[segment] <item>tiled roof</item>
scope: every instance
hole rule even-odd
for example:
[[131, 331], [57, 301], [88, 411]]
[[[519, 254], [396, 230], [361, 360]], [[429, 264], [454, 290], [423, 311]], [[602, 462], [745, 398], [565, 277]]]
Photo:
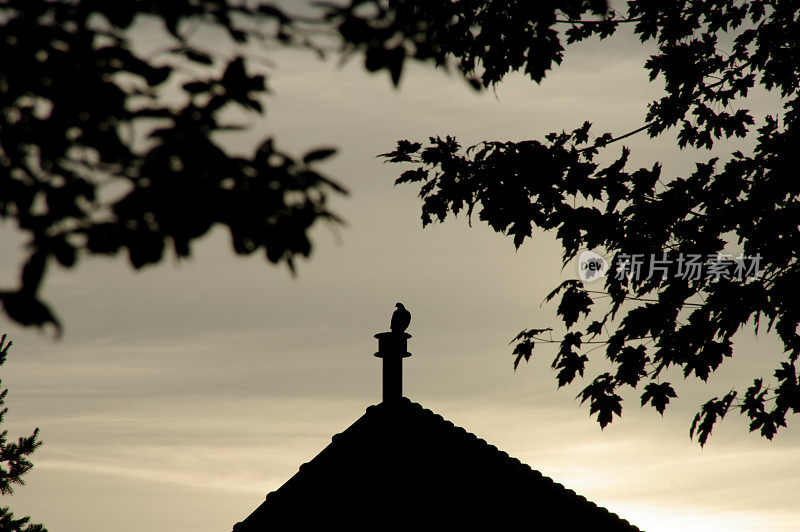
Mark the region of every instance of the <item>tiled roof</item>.
[[326, 529], [336, 525], [348, 530], [429, 530], [510, 529], [546, 531], [578, 530], [631, 532], [640, 530], [625, 520], [559, 484], [481, 439], [417, 404], [404, 399], [368, 407], [364, 415], [346, 430], [332, 437], [332, 443], [274, 492], [247, 518], [233, 527], [235, 532]]

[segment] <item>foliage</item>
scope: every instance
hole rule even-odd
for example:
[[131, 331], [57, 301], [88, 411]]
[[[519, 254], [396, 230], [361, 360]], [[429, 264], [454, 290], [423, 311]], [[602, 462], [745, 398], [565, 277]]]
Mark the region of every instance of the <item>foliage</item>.
[[[565, 44], [613, 36], [621, 24], [632, 25], [640, 40], [657, 44], [658, 52], [644, 62], [652, 79], [665, 82], [664, 96], [650, 103], [642, 126], [624, 135], [594, 134], [588, 121], [573, 130], [519, 142], [484, 142], [463, 150], [455, 138], [431, 138], [428, 144], [400, 140], [388, 160], [419, 163], [396, 181], [419, 184], [424, 225], [463, 212], [512, 237], [518, 247], [538, 229], [554, 230], [568, 262], [584, 247], [612, 255], [612, 271], [636, 253], [672, 261], [686, 255], [713, 255], [734, 244], [744, 255], [763, 257], [760, 279], [720, 275], [696, 280], [661, 274], [639, 279], [608, 275], [602, 296], [576, 281], [561, 287], [558, 310], [567, 330], [553, 365], [560, 386], [583, 375], [590, 351], [602, 345], [614, 371], [600, 374], [579, 394], [603, 427], [621, 412], [621, 390], [638, 389], [642, 401], [662, 413], [676, 393], [668, 379], [670, 367], [706, 381], [731, 353], [736, 331], [766, 321], [784, 343], [786, 355], [771, 386], [758, 378], [742, 395], [735, 390], [704, 405], [691, 429], [704, 444], [715, 423], [735, 404], [768, 439], [800, 408], [796, 366], [800, 345], [796, 329], [800, 315], [791, 293], [798, 280], [797, 182], [789, 169], [797, 143], [798, 25], [797, 0], [628, 1], [626, 14], [608, 11], [606, 1], [457, 0], [317, 2], [319, 17], [291, 16], [271, 3], [218, 0], [117, 0], [0, 0], [0, 217], [14, 220], [30, 240], [19, 289], [0, 291], [6, 314], [24, 325], [59, 324], [38, 294], [48, 263], [73, 267], [81, 255], [126, 253], [135, 269], [160, 262], [168, 245], [179, 258], [189, 256], [192, 243], [217, 223], [229, 228], [235, 253], [248, 254], [263, 249], [269, 262], [289, 265], [312, 250], [306, 231], [318, 220], [340, 221], [327, 207], [327, 195], [345, 190], [316, 171], [315, 163], [335, 153], [331, 148], [316, 149], [299, 158], [280, 152], [268, 138], [249, 156], [234, 155], [218, 140], [233, 116], [263, 113], [266, 77], [248, 57], [255, 43], [300, 46], [322, 53], [333, 38], [343, 55], [362, 54], [367, 71], [386, 71], [397, 86], [408, 58], [459, 71], [477, 89], [493, 86], [511, 71], [522, 71], [536, 83], [564, 59]], [[691, 176], [661, 176], [661, 165], [629, 170], [627, 147], [611, 164], [600, 164], [598, 154], [609, 155], [609, 145], [641, 131], [653, 137], [676, 130], [679, 147], [713, 149], [718, 141], [734, 137], [753, 139], [754, 150], [699, 162]], [[780, 94], [784, 107], [758, 123], [743, 104], [754, 87]], [[542, 331], [531, 329], [516, 337], [515, 365], [529, 359]], [[143, 52], [133, 35], [154, 31], [149, 41], [165, 43], [163, 49]], [[206, 30], [225, 36], [225, 45], [196, 38]], [[601, 296], [610, 304], [604, 312], [595, 303]]]
[[[38, 438], [38, 427], [30, 436], [19, 437], [16, 443], [7, 441], [7, 431], [0, 432], [0, 495], [5, 495], [13, 493], [13, 486], [25, 484], [21, 477], [32, 468], [32, 464], [28, 458], [42, 443]], [[29, 524], [29, 517], [15, 518], [8, 507], [0, 507], [0, 532], [47, 532], [41, 524]], [[9, 350], [13, 342], [7, 341], [7, 337], [4, 333], [0, 339], [0, 366], [4, 363]], [[1, 425], [8, 410], [5, 406], [5, 400], [8, 390], [4, 388], [0, 391], [0, 423]]]
[[[541, 337], [545, 329], [524, 331], [514, 339], [515, 365], [530, 360], [535, 343], [545, 341], [561, 343], [554, 361], [559, 387], [583, 375], [589, 352], [602, 346], [613, 370], [597, 375], [579, 394], [603, 428], [622, 412], [622, 391], [637, 389], [643, 405], [648, 404], [661, 413], [677, 394], [669, 381], [671, 367], [705, 382], [733, 351], [732, 342], [737, 331], [766, 322], [784, 344], [786, 359], [775, 372], [772, 386], [757, 378], [742, 396], [736, 389], [703, 405], [690, 430], [704, 445], [714, 425], [733, 406], [750, 419], [750, 429], [771, 440], [790, 414], [800, 412], [800, 392], [796, 364], [800, 352], [799, 311], [794, 290], [800, 282], [797, 253], [800, 248], [800, 191], [794, 161], [798, 137], [800, 62], [798, 3], [791, 0], [739, 2], [730, 0], [650, 2], [630, 0], [625, 15], [611, 11], [601, 20], [581, 18], [582, 9], [560, 9], [553, 3], [538, 4], [539, 15], [524, 22], [509, 10], [503, 26], [513, 33], [502, 40], [523, 43], [531, 26], [537, 35], [550, 35], [549, 48], [538, 47], [537, 65], [560, 64], [563, 53], [562, 39], [571, 44], [593, 36], [608, 37], [622, 24], [630, 24], [642, 42], [655, 42], [659, 51], [644, 62], [651, 79], [664, 81], [664, 95], [648, 105], [644, 126], [624, 135], [593, 135], [589, 120], [571, 132], [551, 133], [543, 139], [514, 142], [483, 142], [465, 149], [453, 137], [432, 137], [427, 144], [400, 139], [395, 150], [382, 155], [390, 162], [416, 164], [397, 178], [396, 182], [419, 185], [423, 226], [463, 212], [511, 238], [517, 248], [533, 235], [534, 228], [553, 231], [563, 247], [565, 265], [584, 247], [612, 257], [603, 292], [590, 291], [580, 280], [569, 280], [547, 297], [563, 292], [558, 310], [568, 332], [561, 341]], [[613, 163], [600, 164], [598, 154], [611, 155], [609, 145], [641, 131], [653, 138], [673, 128], [677, 132], [678, 147], [713, 149], [720, 141], [737, 136], [753, 140], [752, 153], [735, 152], [722, 161], [719, 155], [697, 163], [695, 171], [688, 176], [663, 176], [658, 162], [647, 168], [629, 169], [629, 149], [623, 147]], [[742, 255], [741, 260], [701, 261], [701, 266], [718, 273], [710, 276], [678, 275], [658, 267], [666, 263], [683, 265], [684, 257], [713, 257], [735, 247]], [[757, 124], [746, 98], [757, 88], [779, 94], [783, 107]], [[485, 63], [482, 75], [486, 85], [498, 82], [507, 71], [521, 68], [518, 54], [501, 59], [507, 70]], [[759, 276], [732, 275], [732, 270], [747, 264], [743, 257], [760, 257]], [[641, 266], [648, 275], [616, 275], [635, 256], [651, 258]], [[492, 27], [479, 26], [475, 41], [492, 40]], [[466, 76], [479, 72], [482, 65], [461, 59]], [[468, 58], [458, 46], [452, 53]]]
[[[476, 88], [497, 82], [511, 69], [523, 69], [537, 82], [552, 65], [561, 62], [557, 32], [531, 28], [527, 21], [540, 19], [545, 27], [553, 23], [554, 10], [545, 3], [463, 0], [456, 14], [450, 1], [355, 0], [337, 3], [315, 2], [314, 15], [289, 14], [271, 2], [220, 0], [114, 0], [0, 0], [0, 219], [13, 219], [29, 240], [19, 288], [0, 291], [0, 299], [7, 314], [22, 325], [53, 325], [60, 332], [59, 320], [38, 294], [49, 264], [74, 267], [81, 256], [126, 253], [134, 269], [160, 262], [169, 247], [179, 259], [190, 255], [193, 242], [217, 223], [229, 229], [235, 253], [250, 254], [263, 249], [269, 262], [286, 264], [293, 271], [295, 258], [310, 256], [309, 228], [317, 221], [342, 222], [327, 206], [327, 195], [346, 193], [342, 186], [317, 172], [314, 164], [335, 154], [334, 148], [315, 149], [298, 158], [278, 150], [273, 138], [264, 139], [251, 155], [234, 154], [220, 139], [220, 134], [245, 128], [232, 122], [232, 117], [262, 115], [268, 90], [265, 72], [258, 66], [264, 46], [297, 46], [323, 54], [334, 44], [344, 56], [362, 53], [367, 71], [387, 71], [396, 86], [407, 58], [444, 66], [457, 57], [457, 66]], [[577, 16], [584, 12], [603, 13], [605, 2], [569, 0], [563, 9]], [[484, 67], [480, 77], [472, 75], [478, 63]], [[474, 34], [476, 25], [487, 30]]]
[[[191, 244], [217, 223], [229, 229], [236, 254], [249, 254], [263, 249], [269, 262], [293, 266], [295, 257], [310, 255], [309, 229], [317, 220], [340, 221], [327, 207], [327, 196], [345, 189], [316, 171], [315, 164], [335, 153], [332, 149], [315, 149], [298, 159], [278, 150], [272, 138], [265, 138], [249, 156], [235, 155], [218, 140], [220, 133], [243, 128], [232, 123], [232, 117], [264, 112], [261, 100], [267, 93], [266, 77], [246, 58], [250, 44], [260, 42], [313, 47], [283, 12], [270, 4], [204, 0], [144, 1], [0, 0], [0, 218], [13, 219], [28, 238], [28, 253], [19, 289], [0, 291], [6, 314], [24, 325], [60, 324], [37, 291], [49, 263], [73, 268], [82, 254], [126, 254], [135, 269], [161, 261], [168, 245], [178, 258], [190, 256]], [[218, 41], [193, 39], [196, 32], [217, 32]], [[154, 43], [162, 47], [155, 50], [141, 49]]]
[[548, 70], [561, 63], [563, 50], [556, 30], [551, 27], [556, 20], [556, 4], [560, 11], [577, 17], [585, 13], [602, 14], [606, 11], [606, 0], [572, 0], [531, 2], [524, 0], [491, 1], [481, 0], [429, 0], [425, 2], [362, 0], [343, 5], [332, 2], [322, 4], [329, 8], [325, 18], [336, 26], [344, 45], [344, 53], [364, 52], [365, 68], [370, 71], [386, 69], [397, 85], [406, 56], [442, 67], [453, 65], [477, 88], [487, 87], [500, 81], [508, 72], [520, 70], [536, 81], [540, 81]]
[[[0, 291], [6, 314], [24, 325], [60, 324], [38, 293], [49, 263], [73, 267], [82, 255], [126, 253], [135, 269], [159, 262], [170, 245], [178, 258], [190, 255], [192, 242], [218, 223], [229, 228], [236, 253], [247, 254], [263, 249], [269, 261], [293, 266], [295, 257], [311, 253], [306, 231], [317, 220], [341, 221], [326, 208], [327, 193], [344, 193], [342, 187], [317, 172], [313, 164], [336, 153], [330, 148], [311, 150], [300, 159], [278, 151], [272, 138], [264, 139], [251, 156], [231, 154], [219, 140], [219, 133], [244, 128], [230, 123], [229, 116], [264, 113], [262, 100], [268, 92], [265, 75], [252, 58], [255, 43], [303, 47], [324, 53], [314, 37], [332, 26], [339, 36], [345, 56], [362, 51], [368, 71], [387, 70], [396, 86], [406, 57], [442, 65], [457, 55], [461, 72], [471, 73], [479, 62], [487, 67], [475, 85], [491, 85], [513, 68], [523, 68], [537, 81], [558, 58], [549, 53], [558, 43], [555, 32], [531, 31], [524, 21], [532, 17], [552, 17], [552, 10], [533, 8], [530, 2], [466, 2], [457, 22], [450, 24], [450, 3], [444, 0], [422, 3], [354, 1], [348, 4], [318, 2], [323, 11], [318, 17], [291, 16], [269, 2], [235, 2], [224, 0], [139, 1], [0, 0], [0, 56], [4, 57], [0, 71], [0, 218], [14, 220], [29, 240], [19, 289]], [[472, 34], [475, 25], [493, 28], [491, 33]], [[585, 8], [601, 13], [604, 3], [594, 1]], [[520, 20], [520, 25], [507, 27], [507, 20]]]

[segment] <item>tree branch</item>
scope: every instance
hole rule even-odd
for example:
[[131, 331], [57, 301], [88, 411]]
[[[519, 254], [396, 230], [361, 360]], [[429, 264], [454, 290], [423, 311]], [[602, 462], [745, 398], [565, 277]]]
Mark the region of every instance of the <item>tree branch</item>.
[[596, 143], [591, 146], [589, 146], [576, 151], [581, 152], [596, 148], [600, 148], [617, 141], [622, 140], [640, 132], [645, 130], [653, 124], [653, 122], [648, 122], [648, 123], [637, 129], [627, 133], [603, 143]]

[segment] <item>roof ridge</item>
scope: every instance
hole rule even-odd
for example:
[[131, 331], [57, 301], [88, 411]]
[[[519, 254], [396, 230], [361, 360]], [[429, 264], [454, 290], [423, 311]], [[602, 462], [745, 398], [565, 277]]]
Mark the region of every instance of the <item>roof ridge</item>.
[[[455, 424], [441, 415], [403, 396], [396, 404], [407, 404], [441, 422], [445, 426], [456, 431], [461, 435], [465, 435], [484, 448], [493, 452], [505, 461], [510, 463], [518, 470], [526, 474], [533, 474], [537, 479], [550, 483], [585, 504], [589, 504], [596, 509], [625, 522], [636, 530], [638, 529], [616, 513], [598, 505], [584, 496], [558, 482], [503, 450], [464, 428]], [[385, 403], [367, 407], [367, 413], [372, 408], [379, 407]]]
[[[397, 481], [400, 485], [428, 489], [427, 482], [432, 481], [435, 486], [449, 486], [451, 475], [472, 486], [467, 498], [478, 497], [481, 503], [500, 500], [492, 487], [494, 483], [520, 504], [532, 504], [548, 511], [567, 511], [568, 519], [607, 525], [593, 529], [632, 532], [640, 530], [614, 513], [559, 483], [480, 437], [416, 402], [405, 397], [367, 407], [364, 414], [343, 431], [332, 436], [331, 441], [319, 454], [299, 467], [297, 473], [278, 489], [268, 494], [267, 499], [237, 530], [262, 530], [256, 523], [266, 523], [287, 504], [291, 507], [309, 496], [317, 497], [324, 493], [337, 496], [339, 491], [356, 489], [362, 496], [363, 482], [355, 489], [350, 478], [353, 474], [362, 475], [371, 482], [388, 480], [388, 490]], [[452, 484], [456, 490], [464, 489], [458, 484]], [[458, 505], [465, 504], [470, 505], [458, 498]]]

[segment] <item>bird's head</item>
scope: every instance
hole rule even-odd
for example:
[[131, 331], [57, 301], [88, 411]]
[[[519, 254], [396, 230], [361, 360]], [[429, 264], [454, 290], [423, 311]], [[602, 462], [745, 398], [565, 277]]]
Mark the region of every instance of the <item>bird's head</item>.
[[396, 302], [396, 308], [404, 308], [404, 305], [403, 304], [398, 302], [397, 304]]

